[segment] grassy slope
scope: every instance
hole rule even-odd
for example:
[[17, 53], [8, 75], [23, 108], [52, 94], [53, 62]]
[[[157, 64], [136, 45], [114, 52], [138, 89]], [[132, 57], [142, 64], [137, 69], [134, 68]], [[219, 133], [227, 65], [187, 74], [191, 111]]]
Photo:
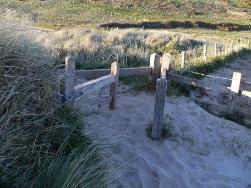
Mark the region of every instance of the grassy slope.
[[49, 187], [57, 188], [66, 187], [103, 187], [104, 175], [104, 171], [102, 159], [98, 151], [92, 144], [90, 139], [84, 134], [83, 127], [82, 118], [78, 111], [72, 108], [60, 104], [56, 98], [58, 90], [58, 80], [56, 74], [57, 71], [50, 62], [54, 59], [47, 50], [34, 40], [40, 34], [32, 30], [33, 25], [27, 20], [18, 19], [18, 16], [12, 13], [6, 14], [0, 14], [0, 107], [0, 187], [40, 188]]
[[[22, 13], [26, 13], [31, 15], [38, 25], [49, 28], [56, 28], [61, 26], [80, 25], [94, 25], [109, 21], [136, 21], [147, 20], [151, 21], [172, 20], [201, 20], [209, 22], [230, 22], [242, 24], [251, 24], [251, 17], [250, 12], [240, 13], [241, 9], [237, 8], [235, 1], [233, 0], [229, 4], [225, 5], [220, 1], [208, 0], [204, 1], [196, 0], [189, 0], [185, 1], [179, 0], [175, 1], [169, 0], [156, 0], [152, 1], [146, 0], [141, 1], [137, 0], [134, 1], [130, 0], [121, 0], [111, 3], [103, 3], [106, 1], [99, 0], [92, 2], [87, 2], [83, 0], [59, 0], [43, 1], [31, 0], [27, 1], [11, 0], [3, 0], [3, 4], [2, 7], [15, 9]], [[229, 12], [236, 12], [233, 14]]]

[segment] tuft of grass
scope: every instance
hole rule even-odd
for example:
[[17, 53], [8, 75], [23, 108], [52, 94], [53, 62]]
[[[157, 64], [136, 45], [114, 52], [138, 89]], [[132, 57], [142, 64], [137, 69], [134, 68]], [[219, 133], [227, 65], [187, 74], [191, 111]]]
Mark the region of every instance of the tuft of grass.
[[237, 112], [228, 113], [230, 112], [225, 112], [220, 115], [220, 117], [231, 121], [235, 122], [248, 128], [251, 129], [251, 124], [246, 123], [245, 120], [245, 115], [241, 114], [240, 112], [236, 111]]
[[[163, 125], [163, 127], [161, 135], [162, 139], [169, 138], [171, 136], [174, 131], [174, 125], [172, 124], [172, 120], [170, 116], [166, 115], [164, 118]], [[151, 122], [145, 130], [146, 131], [146, 135], [147, 137], [151, 138], [152, 129], [153, 123]]]
[[204, 102], [205, 101], [196, 100], [196, 104], [197, 104], [202, 108], [208, 112], [212, 114], [221, 118], [229, 120], [237, 123], [241, 125], [251, 129], [251, 124], [248, 123], [244, 120], [247, 118], [245, 114], [238, 112], [239, 111], [231, 112], [232, 113], [225, 111], [227, 110], [215, 111], [216, 110], [212, 107], [210, 107], [210, 103]]
[[106, 171], [105, 168], [106, 166], [96, 147], [92, 145], [90, 145], [84, 149], [80, 151], [76, 150], [67, 156], [61, 155], [56, 156], [53, 161], [49, 163], [49, 165], [44, 167], [40, 169], [39, 174], [36, 179], [33, 180], [32, 185], [26, 187], [34, 187], [38, 188], [49, 187], [57, 188], [86, 187], [91, 187], [95, 188], [96, 187], [105, 188], [107, 184], [108, 180], [107, 180], [105, 175]]

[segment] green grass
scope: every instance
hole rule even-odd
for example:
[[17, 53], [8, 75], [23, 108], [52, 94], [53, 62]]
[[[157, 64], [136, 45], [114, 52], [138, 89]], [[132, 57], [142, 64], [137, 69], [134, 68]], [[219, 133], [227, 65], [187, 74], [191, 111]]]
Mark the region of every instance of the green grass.
[[239, 40], [240, 37], [244, 37], [242, 38], [251, 40], [251, 35], [250, 31], [230, 31], [232, 32], [226, 31], [214, 30], [199, 28], [178, 28], [174, 29], [167, 29], [168, 31], [173, 32], [180, 32], [190, 34], [194, 36], [194, 38], [198, 39], [207, 38], [210, 40], [213, 40], [219, 42], [226, 43], [224, 42], [228, 43], [232, 41], [236, 41]]
[[232, 113], [224, 112], [226, 113], [223, 113], [219, 116], [222, 118], [235, 122], [248, 128], [251, 129], [251, 124], [249, 124], [245, 122], [245, 117], [246, 119], [245, 115], [242, 114], [238, 112], [234, 112]]
[[221, 112], [215, 112], [213, 108], [209, 106], [212, 104], [199, 100], [194, 101], [202, 108], [208, 112], [212, 114], [221, 118], [223, 118], [237, 123], [241, 125], [250, 129], [251, 129], [251, 124], [246, 122], [245, 119], [247, 118], [246, 115], [239, 112], [238, 111], [230, 112], [225, 111]]
[[148, 76], [138, 77], [140, 76], [134, 76], [132, 77], [120, 77], [120, 80], [123, 84], [130, 85], [131, 88], [137, 93], [141, 92], [142, 91], [150, 93], [154, 93], [155, 89], [154, 83], [152, 81]]
[[[179, 20], [181, 21], [186, 20], [191, 21], [196, 20], [200, 20], [212, 23], [225, 22], [229, 22], [243, 24], [250, 24], [251, 17], [249, 13], [245, 13], [245, 15], [239, 18], [235, 15], [232, 15], [226, 11], [229, 10], [239, 12], [241, 11], [234, 2], [228, 4], [226, 7], [220, 3], [216, 3], [212, 0], [203, 1], [195, 0], [189, 0], [189, 2], [184, 2], [180, 0], [176, 1], [167, 0], [163, 1], [158, 0], [152, 1], [120, 1], [107, 4], [102, 1], [88, 2], [81, 0], [67, 0], [37, 1], [33, 0], [29, 1], [9, 0], [3, 0], [2, 8], [8, 8], [16, 10], [22, 14], [26, 14], [31, 15], [38, 25], [44, 27], [57, 29], [74, 25], [83, 25], [81, 26], [95, 25], [106, 22], [113, 21], [140, 21], [144, 20], [151, 21]], [[133, 5], [129, 9], [128, 5]]]
[[[214, 72], [218, 69], [229, 63], [230, 63], [239, 58], [244, 59], [247, 57], [249, 57], [251, 53], [251, 49], [249, 49], [245, 48], [241, 50], [236, 52], [232, 52], [232, 53], [226, 56], [223, 55], [209, 58], [207, 63], [205, 63], [203, 59], [197, 59], [189, 61], [186, 63], [190, 64], [190, 71], [193, 71], [198, 72], [204, 74], [209, 74]], [[204, 78], [204, 76], [202, 75], [191, 74], [190, 72], [186, 72], [186, 70], [183, 74], [184, 76], [188, 76], [193, 78], [200, 79]]]

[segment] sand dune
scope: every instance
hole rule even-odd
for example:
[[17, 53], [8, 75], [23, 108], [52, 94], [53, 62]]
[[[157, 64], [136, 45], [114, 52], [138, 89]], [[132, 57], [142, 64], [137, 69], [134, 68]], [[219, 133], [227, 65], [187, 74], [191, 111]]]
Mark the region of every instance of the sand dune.
[[[149, 139], [146, 135], [146, 129], [152, 121], [154, 102], [154, 97], [143, 94], [136, 96], [128, 94], [124, 96], [120, 96], [118, 100], [118, 109], [113, 111], [108, 110], [108, 108], [102, 107], [94, 113], [89, 114], [85, 119], [87, 124], [86, 130], [96, 143], [101, 144], [108, 144], [110, 147], [102, 149], [105, 157], [110, 160], [110, 164], [112, 169], [120, 168], [113, 176], [115, 180], [109, 187], [136, 188], [184, 188], [188, 187], [195, 188], [218, 188], [233, 187], [246, 188], [251, 186], [251, 130], [245, 128], [235, 123], [213, 116], [197, 106], [194, 102], [187, 98], [180, 97], [178, 98], [168, 97], [165, 108], [165, 112], [168, 116], [166, 121], [172, 128], [172, 136], [160, 142]], [[79, 105], [83, 101], [76, 103]]]

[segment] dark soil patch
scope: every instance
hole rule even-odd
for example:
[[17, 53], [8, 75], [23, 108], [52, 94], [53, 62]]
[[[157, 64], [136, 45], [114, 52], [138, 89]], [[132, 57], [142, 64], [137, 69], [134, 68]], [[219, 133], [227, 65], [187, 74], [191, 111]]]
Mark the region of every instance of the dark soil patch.
[[230, 23], [218, 23], [216, 24], [199, 21], [167, 21], [165, 22], [130, 22], [113, 22], [102, 24], [101, 23], [100, 27], [107, 28], [140, 28], [159, 29], [165, 29], [184, 28], [201, 28], [217, 30], [228, 31], [236, 31], [247, 30], [251, 30], [251, 25], [242, 25]]

